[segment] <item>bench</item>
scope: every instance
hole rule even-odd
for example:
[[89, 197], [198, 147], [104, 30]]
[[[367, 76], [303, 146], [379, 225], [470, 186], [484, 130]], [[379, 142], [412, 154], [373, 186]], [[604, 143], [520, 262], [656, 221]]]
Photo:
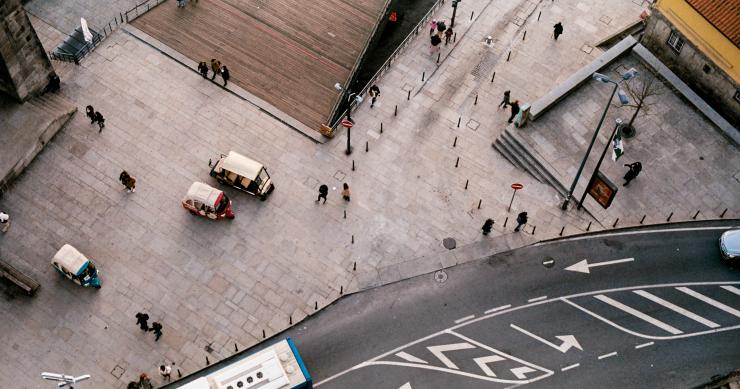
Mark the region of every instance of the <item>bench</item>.
[[31, 296], [35, 294], [36, 290], [39, 290], [40, 284], [31, 278], [27, 276], [4, 261], [5, 260], [0, 259], [0, 277], [5, 278], [9, 280], [25, 291], [27, 295]]

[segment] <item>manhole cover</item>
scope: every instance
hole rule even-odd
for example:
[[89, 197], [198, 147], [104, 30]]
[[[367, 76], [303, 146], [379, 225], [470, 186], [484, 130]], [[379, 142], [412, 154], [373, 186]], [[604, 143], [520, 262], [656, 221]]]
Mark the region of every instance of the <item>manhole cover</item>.
[[115, 365], [115, 366], [111, 372], [112, 375], [118, 379], [120, 379], [123, 374], [125, 373], [125, 369], [118, 365]]
[[456, 242], [454, 238], [444, 238], [442, 244], [443, 242], [443, 246], [449, 250], [455, 249], [456, 247]]
[[547, 268], [551, 268], [554, 266], [555, 262], [554, 258], [548, 256], [543, 259], [542, 264]]
[[442, 270], [440, 270], [434, 273], [434, 280], [439, 283], [444, 283], [448, 278], [448, 276], [446, 272]]

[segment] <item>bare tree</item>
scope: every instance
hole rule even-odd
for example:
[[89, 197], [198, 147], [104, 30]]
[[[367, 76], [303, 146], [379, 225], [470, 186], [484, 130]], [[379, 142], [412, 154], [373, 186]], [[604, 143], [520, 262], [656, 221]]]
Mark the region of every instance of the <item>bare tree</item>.
[[657, 100], [650, 98], [665, 93], [665, 88], [660, 80], [651, 70], [647, 70], [639, 76], [627, 81], [623, 84], [627, 94], [629, 95], [630, 103], [624, 105], [635, 109], [633, 114], [629, 122], [622, 130], [624, 135], [630, 134], [634, 134], [634, 129], [633, 124], [639, 113], [643, 110], [649, 115], [652, 106], [656, 104]]

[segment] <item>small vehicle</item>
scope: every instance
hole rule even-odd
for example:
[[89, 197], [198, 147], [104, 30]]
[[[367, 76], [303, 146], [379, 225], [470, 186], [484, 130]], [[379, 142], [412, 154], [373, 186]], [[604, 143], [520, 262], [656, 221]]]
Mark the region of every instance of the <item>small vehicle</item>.
[[235, 217], [230, 199], [220, 190], [214, 188], [206, 184], [198, 182], [194, 182], [190, 187], [185, 197], [182, 201], [182, 206], [193, 214], [207, 217], [214, 220], [226, 218], [231, 219]]
[[721, 236], [719, 240], [720, 251], [723, 258], [728, 264], [740, 264], [740, 229], [725, 231]]
[[98, 288], [102, 287], [98, 272], [92, 260], [87, 258], [71, 245], [65, 243], [54, 256], [51, 262], [54, 267], [61, 273], [81, 286]]
[[237, 189], [252, 195], [259, 196], [263, 202], [274, 189], [274, 186], [268, 173], [262, 164], [238, 153], [230, 151], [228, 155], [221, 154], [220, 158], [214, 163], [209, 159], [209, 167], [211, 167], [210, 176], [214, 177], [220, 183], [229, 185]]

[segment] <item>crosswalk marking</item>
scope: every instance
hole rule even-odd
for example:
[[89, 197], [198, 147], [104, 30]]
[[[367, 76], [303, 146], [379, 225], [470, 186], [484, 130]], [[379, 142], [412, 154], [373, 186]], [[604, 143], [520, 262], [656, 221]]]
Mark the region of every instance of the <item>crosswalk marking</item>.
[[708, 327], [712, 328], [716, 328], [720, 326], [720, 325], [702, 317], [672, 303], [650, 293], [646, 291], [642, 290], [635, 290], [634, 293], [639, 295], [654, 302], [663, 306], [673, 311], [685, 316], [702, 324]]
[[721, 288], [726, 290], [737, 295], [740, 295], [740, 289], [737, 288], [733, 286], [727, 285], [725, 286], [721, 286]]
[[733, 315], [740, 318], [740, 311], [704, 295], [686, 287], [677, 287], [676, 289], [682, 292], [698, 299], [717, 308]]
[[683, 332], [665, 323], [626, 305], [625, 305], [602, 294], [594, 296], [595, 298], [612, 306], [623, 311], [643, 320], [660, 328], [674, 335], [682, 334]]

